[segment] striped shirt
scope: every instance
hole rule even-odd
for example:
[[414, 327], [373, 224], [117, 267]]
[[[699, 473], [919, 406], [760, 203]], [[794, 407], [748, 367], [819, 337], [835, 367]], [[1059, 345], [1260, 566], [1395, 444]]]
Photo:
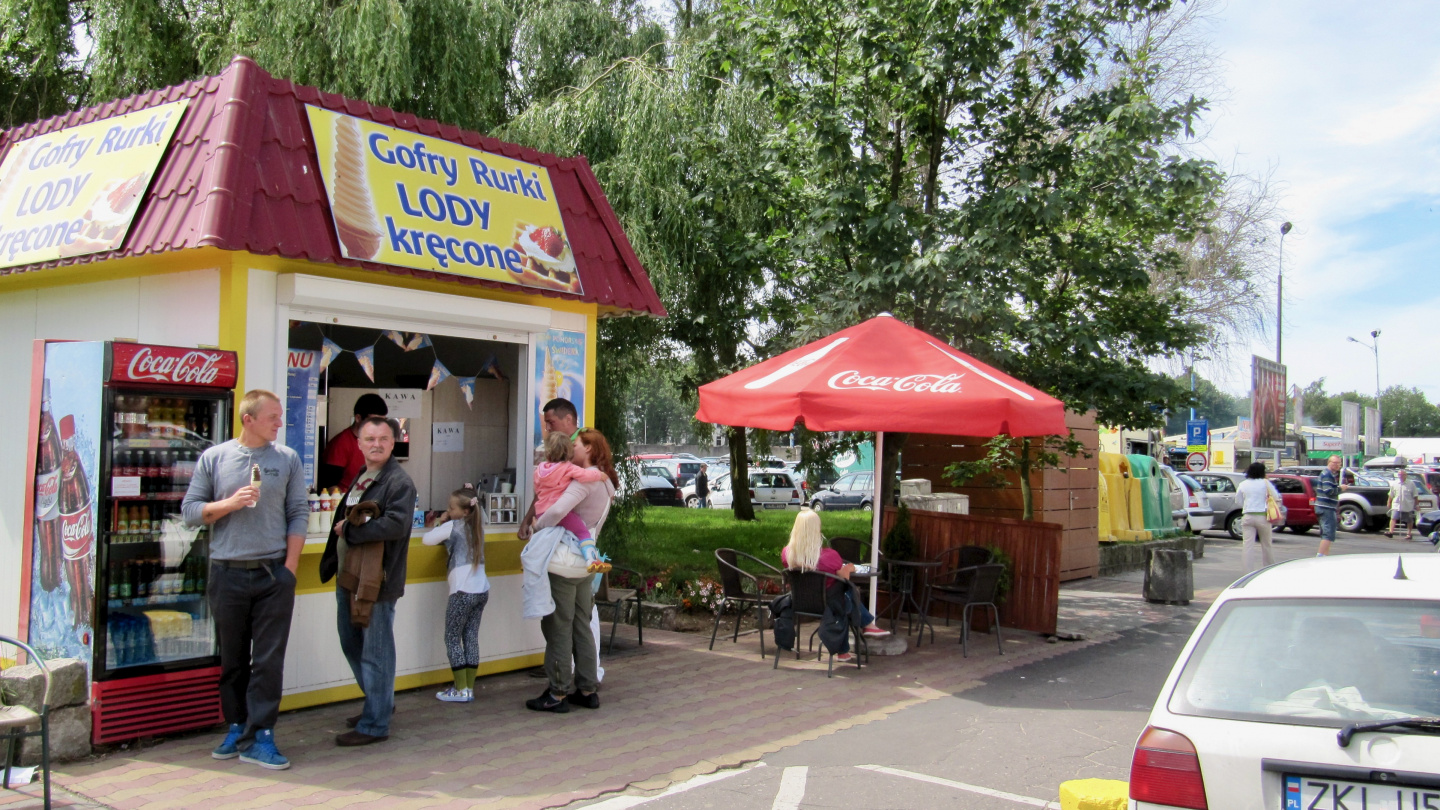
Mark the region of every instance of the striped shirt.
[[1314, 488], [1315, 492], [1315, 509], [1335, 510], [1338, 506], [1339, 483], [1337, 475], [1326, 468], [1320, 475], [1316, 481]]

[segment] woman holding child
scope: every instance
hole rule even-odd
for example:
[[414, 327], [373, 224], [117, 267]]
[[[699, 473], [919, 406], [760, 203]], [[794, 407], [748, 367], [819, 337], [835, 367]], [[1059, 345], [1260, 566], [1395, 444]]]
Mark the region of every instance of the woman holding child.
[[[547, 584], [555, 608], [541, 618], [541, 628], [546, 641], [545, 668], [549, 685], [540, 696], [525, 702], [529, 710], [568, 713], [571, 704], [593, 709], [599, 707], [596, 639], [591, 626], [594, 573], [608, 567], [599, 561], [594, 544], [608, 514], [618, 481], [609, 444], [601, 432], [586, 428], [577, 434], [569, 459], [565, 458], [569, 438], [559, 434], [550, 434], [560, 441], [546, 443], [546, 462], [536, 469], [536, 516], [531, 526], [523, 527], [521, 536], [531, 538], [522, 557], [528, 583], [542, 586], [528, 589], [527, 602]], [[541, 615], [540, 610], [527, 603], [526, 615]], [[545, 563], [543, 582], [538, 571], [531, 568], [538, 563]]]

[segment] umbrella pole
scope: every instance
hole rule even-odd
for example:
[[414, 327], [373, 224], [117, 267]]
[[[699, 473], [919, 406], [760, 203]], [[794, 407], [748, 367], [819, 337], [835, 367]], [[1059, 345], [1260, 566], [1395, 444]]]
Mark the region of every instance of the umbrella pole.
[[[873, 471], [874, 492], [872, 500], [872, 553], [871, 566], [873, 571], [878, 573], [880, 553], [880, 531], [883, 509], [881, 502], [883, 463], [884, 431], [877, 431], [874, 452]], [[869, 610], [872, 615], [876, 615], [878, 600], [878, 575], [870, 578]]]

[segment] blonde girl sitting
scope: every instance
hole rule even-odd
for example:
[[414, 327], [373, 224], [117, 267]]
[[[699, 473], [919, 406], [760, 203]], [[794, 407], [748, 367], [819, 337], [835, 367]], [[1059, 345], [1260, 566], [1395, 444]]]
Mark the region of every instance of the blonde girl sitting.
[[[808, 509], [801, 509], [796, 517], [788, 543], [781, 551], [782, 564], [786, 569], [829, 573], [847, 580], [856, 569], [854, 565], [844, 562], [836, 550], [823, 546], [820, 515]], [[889, 631], [879, 628], [875, 623], [875, 617], [862, 605], [854, 606], [852, 593], [848, 589], [845, 595], [847, 611], [857, 606], [865, 620], [864, 633], [866, 637], [881, 637], [890, 635]], [[850, 653], [845, 653], [836, 660], [849, 660]], [[835, 582], [827, 582], [827, 587], [836, 586]]]

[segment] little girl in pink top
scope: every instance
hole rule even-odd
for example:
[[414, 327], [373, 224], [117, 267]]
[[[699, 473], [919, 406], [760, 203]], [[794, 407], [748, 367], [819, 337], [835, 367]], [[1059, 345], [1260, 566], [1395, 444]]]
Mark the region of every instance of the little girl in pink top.
[[[607, 474], [598, 468], [581, 467], [570, 462], [573, 452], [573, 447], [568, 437], [557, 431], [547, 436], [544, 442], [544, 455], [546, 460], [537, 466], [534, 473], [535, 505], [535, 517], [539, 518], [545, 511], [556, 503], [572, 481], [589, 482], [609, 481]], [[592, 568], [600, 561], [594, 539], [580, 517], [572, 512], [560, 519], [558, 525], [572, 533], [580, 542], [582, 552]]]

